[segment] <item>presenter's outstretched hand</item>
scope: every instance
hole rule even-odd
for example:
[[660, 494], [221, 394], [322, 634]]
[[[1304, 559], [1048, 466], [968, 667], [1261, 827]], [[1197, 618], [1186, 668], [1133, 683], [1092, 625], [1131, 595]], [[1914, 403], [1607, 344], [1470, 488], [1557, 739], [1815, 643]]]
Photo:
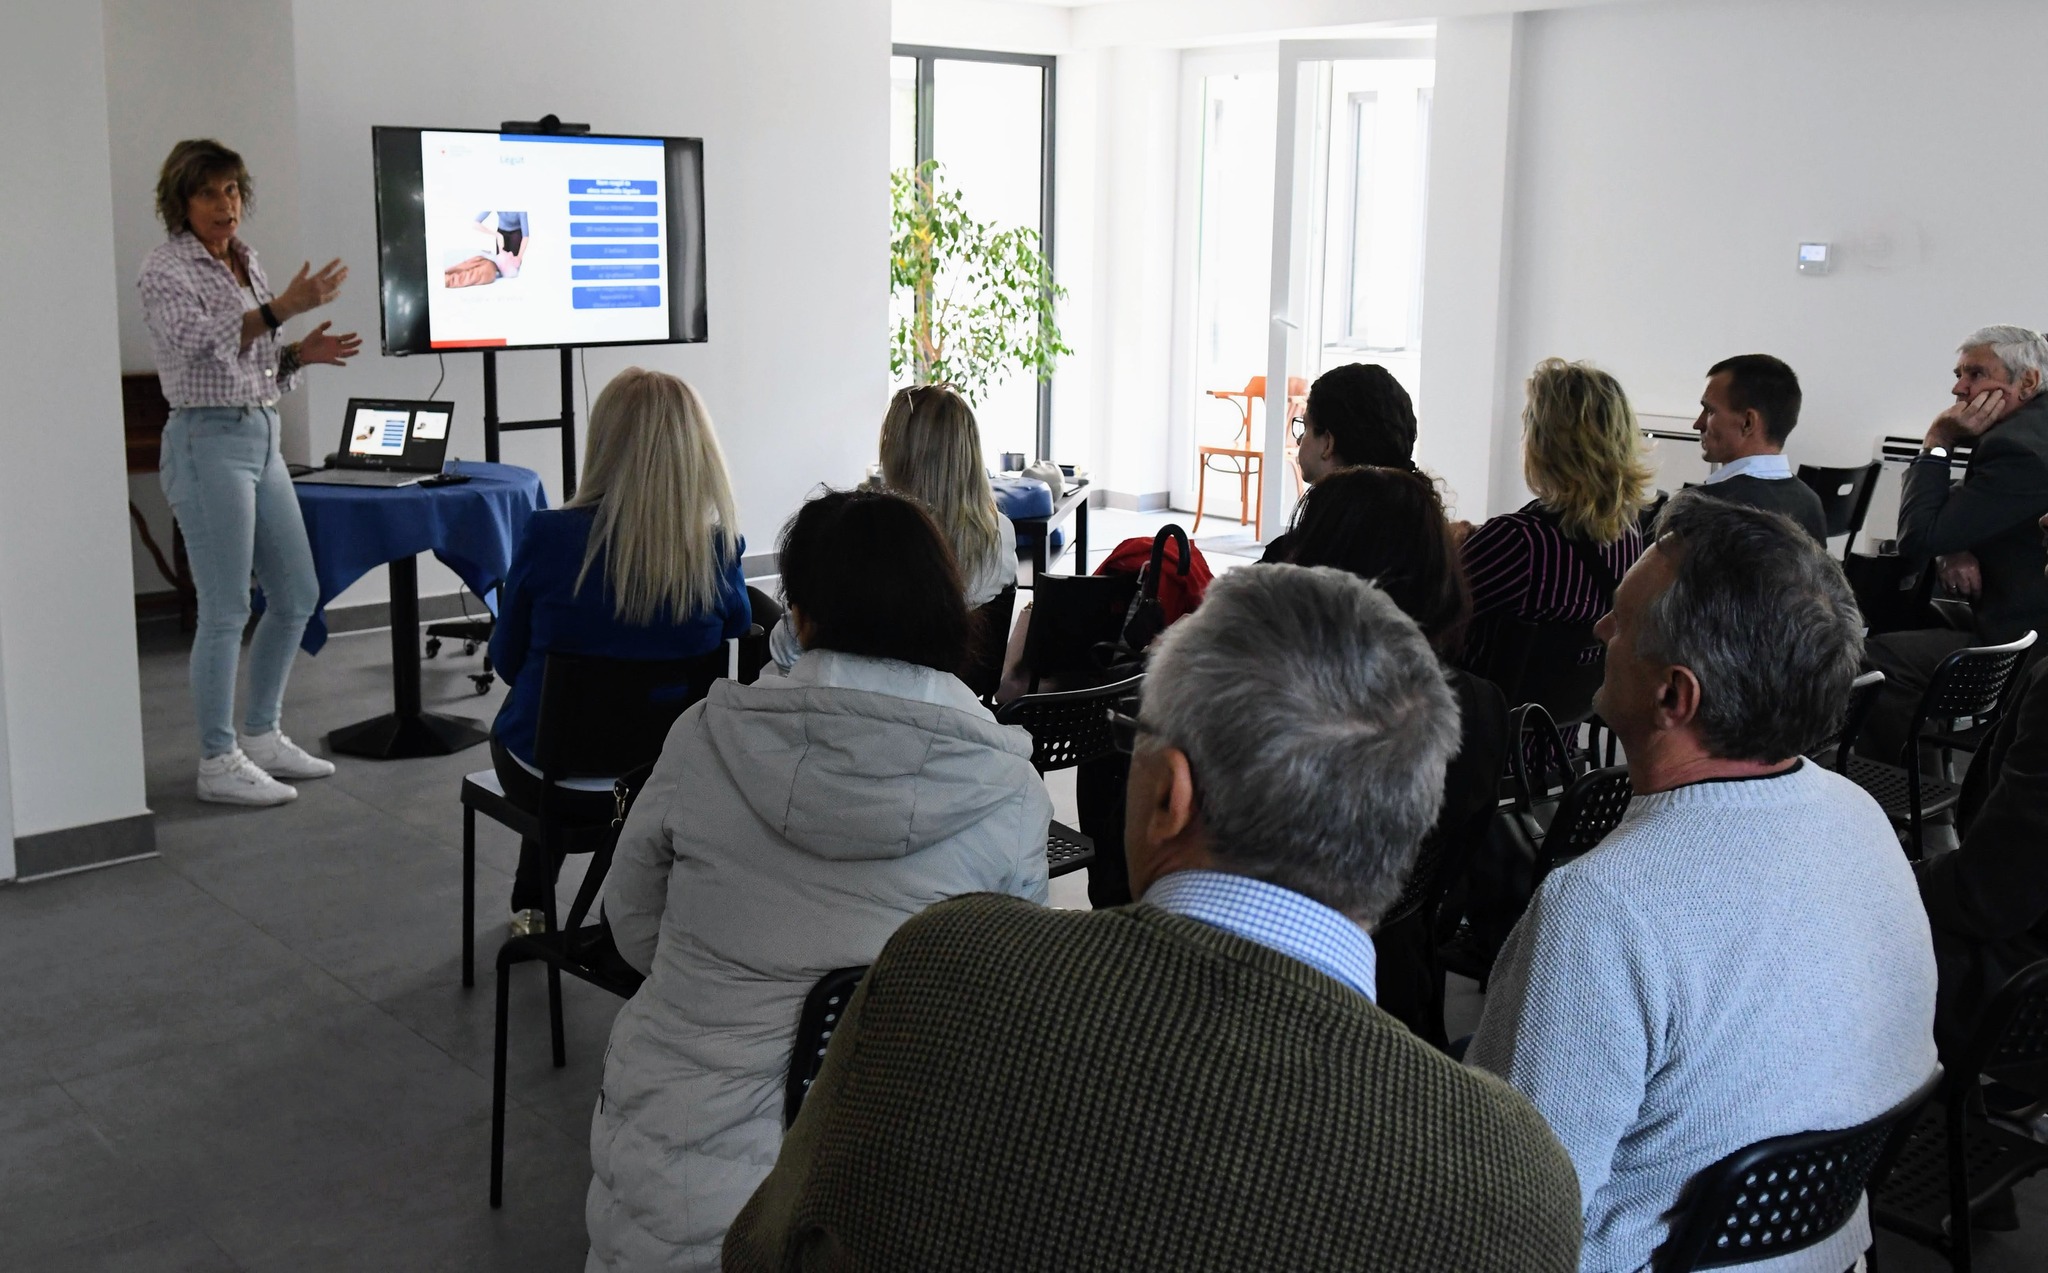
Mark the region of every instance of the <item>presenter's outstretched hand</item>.
[[329, 262], [317, 273], [313, 273], [309, 262], [304, 263], [284, 290], [272, 304], [283, 319], [296, 316], [331, 302], [338, 294], [348, 275], [348, 268], [337, 258]]
[[302, 365], [323, 364], [339, 366], [359, 352], [361, 343], [358, 333], [329, 334], [330, 322], [322, 322], [300, 340], [300, 361]]

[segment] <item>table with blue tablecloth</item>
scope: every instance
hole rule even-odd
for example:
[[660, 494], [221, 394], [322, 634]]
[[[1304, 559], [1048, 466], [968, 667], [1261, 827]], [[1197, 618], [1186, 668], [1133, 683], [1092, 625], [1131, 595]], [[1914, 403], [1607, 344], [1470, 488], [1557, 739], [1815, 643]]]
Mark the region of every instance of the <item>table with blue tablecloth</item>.
[[296, 484], [319, 585], [319, 604], [302, 640], [302, 649], [316, 654], [328, 638], [323, 608], [351, 584], [379, 565], [389, 566], [395, 712], [334, 731], [328, 739], [330, 749], [348, 754], [388, 758], [446, 754], [481, 741], [489, 735], [474, 722], [421, 711], [417, 554], [431, 551], [494, 611], [496, 589], [508, 573], [513, 552], [529, 515], [548, 506], [541, 480], [532, 470], [504, 464], [456, 461], [445, 470], [471, 479], [459, 485], [383, 488]]

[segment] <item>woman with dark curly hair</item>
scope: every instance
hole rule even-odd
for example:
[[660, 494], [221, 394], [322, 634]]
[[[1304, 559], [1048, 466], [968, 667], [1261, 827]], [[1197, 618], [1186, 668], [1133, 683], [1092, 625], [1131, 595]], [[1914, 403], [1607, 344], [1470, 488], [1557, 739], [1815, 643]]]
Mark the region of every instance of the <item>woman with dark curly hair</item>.
[[[186, 140], [175, 145], [160, 171], [156, 208], [170, 237], [148, 255], [138, 280], [163, 391], [173, 410], [162, 440], [161, 481], [184, 535], [197, 594], [198, 624], [190, 660], [200, 746], [197, 794], [203, 800], [252, 806], [280, 805], [298, 794], [283, 781], [326, 777], [335, 766], [293, 744], [279, 726], [285, 684], [300, 636], [317, 602], [317, 585], [304, 525], [280, 449], [277, 402], [312, 364], [341, 365], [359, 350], [355, 333], [330, 334], [324, 321], [296, 342], [285, 343], [279, 331], [285, 321], [332, 301], [348, 273], [337, 258], [315, 274], [307, 262], [280, 293], [272, 291], [252, 249], [236, 236], [254, 193], [243, 158], [214, 140]], [[250, 614], [249, 581], [253, 570], [267, 603], [249, 649], [249, 694], [239, 738], [232, 721], [240, 642]]]

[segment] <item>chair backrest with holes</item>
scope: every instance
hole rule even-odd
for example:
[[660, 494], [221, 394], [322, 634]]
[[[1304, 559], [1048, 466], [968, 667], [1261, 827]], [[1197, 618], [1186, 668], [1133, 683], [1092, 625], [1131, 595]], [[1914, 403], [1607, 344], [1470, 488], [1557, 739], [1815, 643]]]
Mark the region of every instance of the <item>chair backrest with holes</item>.
[[1988, 1075], [1999, 1082], [2032, 1095], [2048, 1098], [2048, 959], [2026, 966], [2010, 978], [1986, 1005], [1966, 1055], [1972, 1063], [1966, 1072]]
[[1627, 766], [1619, 765], [1590, 771], [1577, 778], [1565, 792], [1542, 843], [1537, 872], [1538, 883], [1553, 868], [1592, 849], [1618, 825], [1628, 809], [1633, 794]]
[[785, 1090], [784, 1128], [794, 1123], [807, 1093], [818, 1073], [831, 1038], [844, 1014], [846, 1006], [868, 967], [861, 966], [835, 970], [824, 975], [808, 994], [800, 1014]]
[[1995, 713], [2026, 652], [2033, 646], [2039, 634], [2030, 632], [2018, 640], [2003, 645], [1962, 649], [1948, 656], [1936, 669], [1920, 704], [1911, 736], [1918, 737], [1921, 725], [1933, 721], [1944, 727], [1957, 718], [1986, 719]]
[[1913, 1095], [1879, 1117], [1848, 1129], [1799, 1133], [1763, 1141], [1728, 1155], [1696, 1176], [1682, 1199], [1669, 1237], [1652, 1256], [1652, 1273], [1676, 1273], [1757, 1262], [1811, 1247], [1838, 1231], [1855, 1213], [1874, 1172], [1885, 1165], [1897, 1136], [1938, 1089], [1942, 1075], [1939, 1068]]
[[1108, 710], [1139, 692], [1144, 678], [1142, 674], [1118, 682], [1081, 690], [1025, 695], [999, 708], [995, 717], [1000, 724], [1022, 726], [1031, 734], [1034, 744], [1032, 763], [1041, 773], [1072, 767], [1112, 753], [1115, 743], [1108, 717]]
[[1800, 465], [1796, 477], [1816, 493], [1821, 502], [1828, 536], [1848, 535], [1853, 537], [1863, 526], [1882, 465], [1878, 462], [1846, 468], [1837, 468]]

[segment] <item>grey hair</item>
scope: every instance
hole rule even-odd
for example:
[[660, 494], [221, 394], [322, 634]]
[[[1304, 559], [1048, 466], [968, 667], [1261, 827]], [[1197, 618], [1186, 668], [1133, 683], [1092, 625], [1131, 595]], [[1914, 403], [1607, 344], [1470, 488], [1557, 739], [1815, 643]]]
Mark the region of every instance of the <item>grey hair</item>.
[[1441, 811], [1445, 768], [1460, 744], [1458, 705], [1426, 637], [1380, 589], [1336, 568], [1265, 565], [1233, 571], [1212, 583], [1199, 610], [1164, 633], [1151, 659], [1141, 716], [1148, 733], [1187, 755], [1211, 851], [1226, 869], [1298, 892], [1369, 925], [1398, 897], [1418, 846]]
[[2048, 388], [2048, 340], [2032, 329], [2013, 325], [1994, 325], [1981, 328], [1969, 335], [1958, 348], [1958, 352], [1988, 347], [2003, 365], [2012, 381], [2017, 383], [2028, 369], [2035, 371], [2041, 388]]
[[1841, 566], [1797, 524], [1784, 516], [1712, 498], [1698, 491], [1683, 491], [1671, 499], [1657, 522], [1655, 548], [1674, 559], [1677, 578], [1645, 608], [1634, 646], [1639, 657], [1688, 668], [1702, 687], [1695, 727], [1711, 756], [1772, 763], [1802, 754], [1825, 739], [1841, 720], [1863, 656], [1862, 618]]

